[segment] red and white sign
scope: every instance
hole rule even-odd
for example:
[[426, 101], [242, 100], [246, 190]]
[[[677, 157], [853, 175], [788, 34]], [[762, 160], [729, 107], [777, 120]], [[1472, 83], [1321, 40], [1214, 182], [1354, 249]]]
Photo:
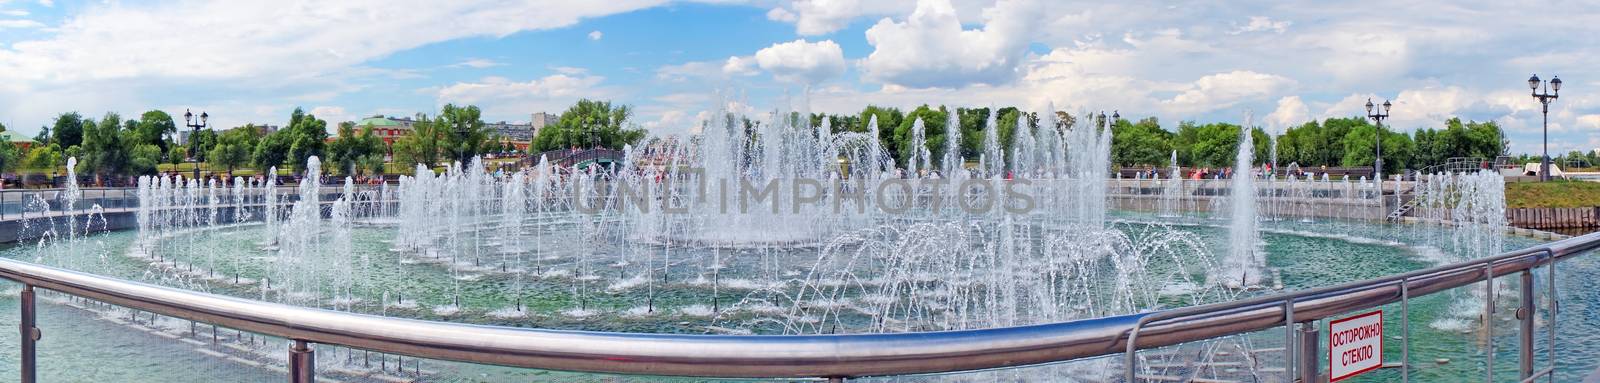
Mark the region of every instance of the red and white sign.
[[1383, 331], [1382, 310], [1329, 322], [1329, 350], [1330, 382], [1336, 382], [1382, 367]]

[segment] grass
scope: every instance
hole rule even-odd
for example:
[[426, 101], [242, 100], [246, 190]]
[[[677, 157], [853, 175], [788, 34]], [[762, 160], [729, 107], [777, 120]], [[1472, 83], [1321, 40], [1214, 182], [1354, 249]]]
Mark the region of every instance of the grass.
[[1574, 181], [1552, 181], [1550, 182], [1519, 182], [1506, 184], [1506, 202], [1508, 208], [1568, 208], [1600, 206], [1600, 182]]

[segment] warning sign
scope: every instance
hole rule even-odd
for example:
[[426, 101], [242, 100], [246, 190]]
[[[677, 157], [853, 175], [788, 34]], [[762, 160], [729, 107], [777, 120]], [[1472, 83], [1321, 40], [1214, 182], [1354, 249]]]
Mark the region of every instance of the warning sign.
[[1383, 334], [1382, 310], [1329, 322], [1330, 345], [1329, 350], [1330, 382], [1335, 382], [1379, 368], [1382, 364]]

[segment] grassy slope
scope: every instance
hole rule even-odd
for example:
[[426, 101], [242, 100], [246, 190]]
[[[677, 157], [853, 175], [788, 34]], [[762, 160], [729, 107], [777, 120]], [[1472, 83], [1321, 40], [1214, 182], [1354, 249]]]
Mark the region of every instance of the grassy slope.
[[1563, 208], [1600, 206], [1600, 182], [1570, 181], [1555, 181], [1546, 183], [1528, 182], [1510, 183], [1506, 184], [1506, 199], [1508, 208], [1547, 207]]

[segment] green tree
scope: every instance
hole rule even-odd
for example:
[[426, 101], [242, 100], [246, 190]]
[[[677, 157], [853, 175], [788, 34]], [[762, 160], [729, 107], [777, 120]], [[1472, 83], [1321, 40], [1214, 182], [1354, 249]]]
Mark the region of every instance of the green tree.
[[12, 142], [8, 141], [0, 141], [0, 173], [9, 173], [21, 167], [21, 163], [22, 157], [21, 152]]
[[40, 131], [34, 138], [34, 140], [42, 145], [46, 145], [50, 144], [54, 142], [52, 132], [50, 126], [41, 126]]
[[151, 110], [142, 114], [136, 124], [136, 128], [130, 129], [136, 132], [136, 144], [154, 144], [164, 151], [169, 149], [169, 143], [168, 138], [176, 133], [177, 128], [172, 117], [164, 111], [158, 110]]
[[122, 119], [115, 113], [108, 113], [97, 123], [90, 121], [86, 121], [81, 124], [83, 136], [83, 154], [79, 159], [77, 170], [81, 173], [95, 175], [97, 185], [101, 183], [104, 178], [111, 175], [122, 174], [128, 170], [129, 154], [129, 146], [123, 142], [124, 136]]
[[259, 170], [265, 171], [272, 167], [283, 165], [285, 161], [289, 158], [288, 153], [292, 144], [290, 135], [281, 129], [280, 131], [269, 134], [264, 137], [255, 145], [252, 155], [252, 161]]
[[187, 146], [174, 145], [169, 147], [164, 157], [167, 163], [177, 165], [182, 164], [188, 161], [188, 156], [189, 152]]
[[[1347, 135], [1343, 141], [1344, 149], [1344, 156], [1339, 165], [1349, 167], [1371, 166], [1375, 164], [1377, 136], [1377, 130], [1375, 126], [1368, 125], [1354, 128]], [[1385, 130], [1383, 134], [1382, 146], [1383, 164], [1383, 172], [1387, 174], [1393, 174], [1407, 168], [1411, 163], [1415, 148], [1414, 143], [1410, 137], [1404, 134]]]
[[254, 146], [254, 134], [253, 129], [233, 129], [223, 132], [216, 143], [207, 154], [207, 162], [213, 166], [227, 168], [227, 174], [231, 177], [235, 168], [249, 163]]
[[373, 155], [382, 156], [384, 149], [382, 141], [375, 135], [371, 126], [363, 127], [357, 134], [354, 122], [344, 122], [339, 125], [338, 132], [335, 139], [328, 144], [329, 163], [335, 165], [340, 174], [349, 175], [356, 175], [369, 168], [360, 163]]
[[[1179, 127], [1179, 131], [1170, 141], [1172, 148], [1177, 150], [1180, 163], [1187, 166], [1222, 167], [1230, 167], [1235, 165], [1241, 126], [1228, 123], [1213, 123], [1198, 125], [1192, 122], [1182, 122]], [[1252, 165], [1260, 165], [1269, 161], [1268, 154], [1269, 138], [1265, 131], [1258, 128], [1252, 128], [1250, 136], [1255, 149]]]
[[209, 129], [202, 129], [190, 135], [188, 143], [185, 145], [191, 150], [188, 154], [194, 157], [196, 161], [204, 162], [207, 161], [207, 155], [212, 148], [217, 144], [218, 138], [216, 131]]
[[894, 158], [898, 167], [909, 168], [911, 159], [916, 149], [912, 147], [914, 138], [913, 129], [917, 120], [922, 121], [924, 128], [924, 149], [928, 150], [930, 163], [934, 167], [942, 166], [942, 160], [945, 144], [945, 126], [947, 122], [949, 112], [942, 106], [936, 109], [924, 104], [904, 116], [899, 126], [894, 128], [894, 147], [899, 148], [894, 152]]
[[409, 134], [402, 137], [395, 142], [391, 149], [397, 163], [412, 165], [420, 164], [431, 168], [436, 165], [440, 154], [440, 142], [442, 138], [442, 134], [437, 123], [426, 115], [418, 114]]
[[869, 105], [863, 109], [858, 120], [860, 124], [859, 132], [869, 132], [869, 125], [875, 116], [876, 117], [879, 129], [879, 141], [888, 155], [895, 156], [899, 149], [895, 144], [895, 137], [897, 129], [905, 118], [904, 113], [897, 108]]
[[129, 171], [135, 174], [153, 174], [157, 172], [157, 166], [160, 162], [162, 157], [162, 150], [159, 146], [152, 144], [138, 144], [133, 146], [130, 154]]
[[991, 108], [960, 108], [956, 110], [959, 126], [961, 141], [961, 155], [963, 159], [977, 159], [982, 151], [982, 146], [985, 138], [983, 133], [986, 120], [991, 112]]
[[1113, 124], [1112, 163], [1124, 166], [1136, 166], [1140, 165], [1167, 166], [1170, 159], [1172, 133], [1162, 128], [1155, 117], [1147, 117], [1134, 124], [1125, 119], [1119, 119]]
[[52, 133], [52, 141], [58, 143], [64, 147], [70, 147], [79, 145], [83, 142], [84, 127], [85, 119], [77, 112], [72, 112], [59, 115], [56, 119], [53, 126], [50, 130]]
[[51, 169], [62, 166], [62, 149], [56, 143], [45, 144], [47, 145], [36, 146], [28, 151], [23, 162], [25, 167], [32, 169]]
[[328, 135], [326, 121], [318, 119], [314, 115], [305, 113], [300, 108], [296, 108], [291, 116], [289, 127], [273, 134], [287, 134], [288, 148], [288, 153], [285, 159], [292, 168], [304, 171], [309, 158], [313, 156], [323, 156]]
[[544, 151], [577, 147], [581, 148], [596, 147], [615, 149], [621, 149], [625, 145], [633, 145], [642, 141], [647, 135], [643, 129], [628, 128], [633, 109], [625, 105], [614, 106], [611, 102], [582, 99], [561, 114], [556, 124], [542, 128], [533, 141], [534, 151]]
[[475, 106], [458, 107], [452, 104], [448, 104], [443, 107], [440, 114], [435, 122], [442, 128], [441, 132], [444, 139], [440, 146], [446, 156], [455, 161], [459, 161], [464, 164], [470, 162], [471, 158], [485, 152], [488, 142], [488, 135], [484, 128], [481, 119], [481, 111]]

